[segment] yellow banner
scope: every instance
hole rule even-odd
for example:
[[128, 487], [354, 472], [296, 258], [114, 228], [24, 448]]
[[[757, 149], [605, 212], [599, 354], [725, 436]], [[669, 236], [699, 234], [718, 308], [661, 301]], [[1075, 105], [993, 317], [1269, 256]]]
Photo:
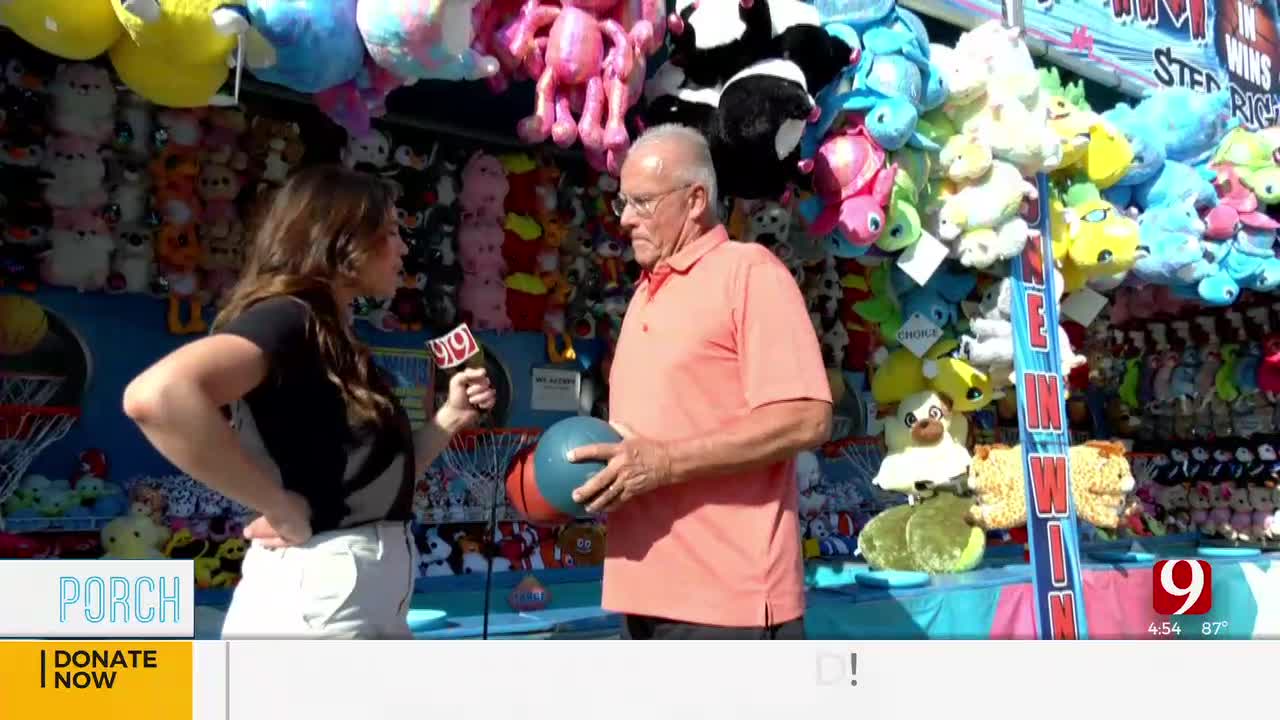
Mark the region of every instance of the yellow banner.
[[117, 642], [0, 642], [0, 720], [15, 720], [33, 717], [58, 718], [164, 718], [168, 720], [191, 719], [193, 703], [193, 644], [187, 641]]

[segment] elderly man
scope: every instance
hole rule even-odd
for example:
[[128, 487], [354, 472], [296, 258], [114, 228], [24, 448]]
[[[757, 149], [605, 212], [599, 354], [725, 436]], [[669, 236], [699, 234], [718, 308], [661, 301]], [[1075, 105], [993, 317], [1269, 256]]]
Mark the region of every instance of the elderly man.
[[601, 460], [608, 465], [574, 494], [593, 512], [609, 514], [603, 607], [625, 615], [624, 637], [638, 639], [802, 639], [805, 602], [793, 460], [798, 452], [826, 441], [830, 432], [831, 396], [819, 346], [801, 294], [787, 268], [762, 245], [731, 242], [717, 215], [715, 172], [707, 142], [694, 130], [670, 125], [653, 128], [636, 141], [621, 171], [621, 191], [614, 206], [644, 272], [624, 318], [610, 376], [610, 418], [624, 438], [621, 443], [586, 446], [570, 453], [570, 461]]

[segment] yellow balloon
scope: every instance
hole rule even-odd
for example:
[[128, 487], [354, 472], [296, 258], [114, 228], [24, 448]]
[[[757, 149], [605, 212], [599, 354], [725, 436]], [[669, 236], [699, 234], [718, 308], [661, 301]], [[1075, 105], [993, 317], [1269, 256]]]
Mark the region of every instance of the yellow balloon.
[[127, 36], [116, 43], [109, 52], [110, 60], [121, 80], [136, 94], [157, 105], [178, 108], [206, 107], [228, 77], [229, 69], [222, 61], [193, 65], [181, 65], [136, 44]]
[[10, 27], [20, 37], [43, 51], [68, 60], [87, 60], [102, 54], [118, 40], [124, 31], [109, 0], [19, 0], [15, 2], [0, 3], [0, 22]]
[[224, 6], [244, 6], [245, 0], [147, 0], [135, 4], [136, 11], [148, 10], [141, 15], [124, 6], [123, 0], [111, 0], [115, 15], [130, 39], [145, 49], [148, 56], [155, 59], [158, 65], [203, 66], [220, 63], [226, 71], [226, 61], [236, 44], [236, 38], [217, 29], [214, 20], [214, 13]]
[[25, 297], [17, 295], [2, 295], [0, 299], [0, 355], [15, 356], [27, 353], [34, 349], [46, 335], [48, 328], [48, 318], [43, 308], [37, 303]]

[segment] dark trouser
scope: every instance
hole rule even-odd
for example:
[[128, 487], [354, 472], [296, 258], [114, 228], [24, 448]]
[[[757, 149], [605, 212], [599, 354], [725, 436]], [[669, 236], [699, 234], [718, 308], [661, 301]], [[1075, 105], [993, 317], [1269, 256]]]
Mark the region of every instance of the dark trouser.
[[693, 624], [643, 616], [625, 615], [623, 622], [621, 639], [634, 640], [805, 640], [804, 618], [766, 627], [727, 627]]

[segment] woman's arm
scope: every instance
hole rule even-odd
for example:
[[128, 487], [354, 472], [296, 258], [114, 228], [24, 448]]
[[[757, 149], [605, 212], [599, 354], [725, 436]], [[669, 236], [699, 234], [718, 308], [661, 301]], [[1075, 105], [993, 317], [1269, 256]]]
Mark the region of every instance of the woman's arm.
[[290, 503], [277, 475], [248, 453], [220, 409], [238, 400], [260, 384], [268, 374], [269, 362], [264, 350], [250, 340], [231, 334], [216, 334], [185, 345], [148, 368], [130, 383], [123, 394], [124, 411], [162, 455], [188, 475], [251, 509], [270, 516]]

